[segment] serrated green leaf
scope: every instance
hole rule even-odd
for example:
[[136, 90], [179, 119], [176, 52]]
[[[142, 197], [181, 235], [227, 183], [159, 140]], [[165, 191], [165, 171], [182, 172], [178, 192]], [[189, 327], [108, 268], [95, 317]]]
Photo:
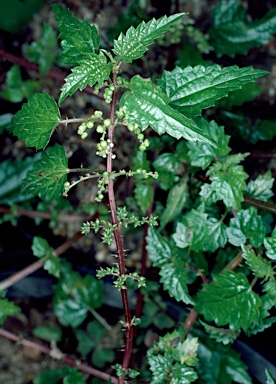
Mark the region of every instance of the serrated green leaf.
[[208, 236], [207, 229], [207, 214], [200, 212], [196, 210], [192, 209], [187, 215], [182, 218], [182, 222], [178, 222], [176, 228], [176, 232], [171, 236], [179, 248], [183, 248], [190, 247], [190, 249], [197, 252], [203, 249]]
[[172, 360], [167, 357], [160, 355], [149, 355], [148, 353], [148, 361], [150, 368], [151, 372], [152, 370], [153, 379], [151, 380], [151, 384], [164, 384], [172, 367]]
[[26, 194], [20, 194], [20, 188], [22, 181], [26, 176], [27, 172], [32, 168], [35, 162], [39, 159], [41, 154], [39, 153], [32, 157], [27, 157], [23, 159], [13, 161], [9, 160], [4, 161], [1, 163], [0, 176], [0, 203], [3, 204], [17, 203], [25, 201], [30, 199], [33, 196], [26, 191]]
[[235, 217], [230, 220], [230, 224], [226, 231], [228, 237], [228, 241], [232, 244], [236, 246], [240, 246], [241, 244], [245, 244], [248, 239], [253, 247], [259, 247], [262, 243], [264, 239], [265, 233], [265, 228], [263, 224], [261, 216], [257, 215], [257, 210], [253, 207], [248, 208], [250, 209], [245, 210], [241, 210]]
[[161, 278], [160, 281], [163, 285], [164, 289], [168, 291], [169, 295], [175, 299], [176, 301], [180, 301], [186, 304], [193, 304], [193, 301], [190, 296], [188, 292], [187, 283], [188, 283], [187, 272], [185, 268], [184, 263], [180, 261], [175, 259], [172, 263], [169, 263], [161, 266], [160, 274]]
[[256, 277], [263, 278], [267, 279], [275, 274], [274, 269], [271, 262], [265, 259], [259, 255], [256, 255], [254, 251], [249, 249], [243, 245], [242, 244], [243, 255], [242, 253], [243, 259], [244, 257], [249, 268], [253, 273]]
[[2, 90], [0, 94], [3, 98], [15, 103], [21, 102], [25, 99], [30, 98], [39, 86], [39, 81], [27, 80], [23, 81], [21, 75], [20, 66], [15, 65], [7, 72], [6, 85], [6, 89]]
[[13, 303], [6, 299], [2, 299], [1, 297], [0, 302], [0, 324], [3, 324], [5, 320], [8, 316], [11, 316], [21, 311], [20, 307], [17, 306]]
[[272, 189], [274, 182], [275, 179], [273, 178], [270, 170], [261, 175], [258, 175], [256, 179], [252, 180], [248, 183], [247, 188], [246, 194], [248, 194], [248, 195], [256, 198], [263, 201], [266, 201], [274, 195]]
[[214, 252], [219, 248], [224, 248], [227, 242], [227, 236], [226, 231], [227, 227], [222, 221], [217, 219], [213, 217], [209, 217], [207, 221], [207, 241], [205, 241], [203, 250], [205, 251], [209, 251]]
[[193, 382], [197, 380], [198, 376], [194, 369], [190, 367], [182, 366], [181, 364], [177, 363], [175, 364], [174, 364], [171, 371], [172, 372], [171, 381], [170, 379], [171, 384], [188, 384]]
[[171, 72], [165, 71], [159, 80], [158, 83], [170, 99], [170, 106], [189, 117], [196, 116], [201, 114], [202, 109], [208, 108], [214, 105], [216, 100], [220, 99], [228, 95], [230, 91], [241, 88], [243, 84], [251, 82], [259, 77], [263, 76], [269, 72], [266, 71], [253, 69], [252, 67], [247, 67], [241, 68], [233, 66], [222, 68], [219, 65], [216, 64], [206, 67], [199, 65], [193, 68], [190, 66], [183, 69], [177, 67]]
[[165, 209], [160, 218], [160, 230], [161, 230], [165, 227], [167, 223], [174, 220], [182, 210], [184, 208], [188, 195], [188, 178], [184, 177], [181, 181], [172, 188], [169, 193], [167, 198], [166, 205]]
[[220, 275], [214, 276], [214, 284], [204, 285], [203, 290], [198, 293], [196, 299], [196, 310], [203, 315], [207, 321], [213, 321], [219, 326], [223, 326], [228, 324], [230, 329], [234, 331], [239, 331], [241, 327], [245, 331], [253, 324], [257, 324], [259, 320], [261, 303], [259, 296], [254, 293], [251, 289], [247, 278], [241, 273], [236, 273], [229, 271], [225, 271]]
[[148, 46], [154, 43], [154, 39], [155, 39], [161, 36], [170, 29], [170, 26], [185, 15], [185, 13], [180, 13], [168, 17], [164, 16], [157, 20], [154, 18], [147, 23], [143, 21], [136, 27], [138, 28], [131, 27], [128, 29], [125, 35], [121, 33], [118, 38], [118, 39], [114, 41], [114, 47], [113, 52], [118, 55], [121, 61], [130, 63], [134, 60], [142, 56], [146, 51]]
[[34, 328], [32, 332], [34, 335], [35, 336], [43, 340], [50, 342], [54, 340], [56, 342], [60, 342], [62, 338], [62, 331], [60, 328], [56, 327], [40, 326], [38, 326]]
[[149, 258], [153, 263], [154, 266], [158, 266], [159, 267], [167, 263], [171, 258], [174, 252], [173, 247], [165, 237], [164, 237], [157, 232], [154, 228], [150, 227], [148, 231], [148, 234], [146, 238], [147, 244], [146, 248], [148, 252], [149, 256]]
[[68, 95], [72, 96], [74, 92], [78, 89], [81, 91], [88, 85], [92, 87], [97, 83], [101, 83], [109, 78], [112, 67], [112, 63], [107, 63], [106, 57], [103, 55], [97, 55], [91, 53], [88, 59], [84, 59], [80, 62], [78, 66], [74, 67], [71, 74], [65, 78], [65, 83], [61, 89], [61, 94], [59, 98], [59, 104], [61, 104]]
[[101, 281], [100, 281], [90, 274], [83, 277], [78, 273], [73, 271], [68, 263], [63, 261], [61, 268], [61, 276], [58, 283], [54, 289], [55, 294], [54, 299], [54, 312], [62, 325], [69, 325], [73, 327], [78, 327], [84, 320], [87, 316], [89, 310], [97, 308], [101, 305], [103, 294]]
[[137, 181], [135, 186], [134, 191], [135, 198], [141, 210], [142, 214], [145, 214], [146, 212], [153, 200], [154, 191], [153, 186], [146, 182], [141, 181]]
[[68, 164], [64, 148], [57, 144], [53, 147], [48, 147], [45, 152], [42, 153], [41, 159], [36, 162], [31, 170], [27, 174], [26, 178], [22, 181], [22, 192], [25, 193], [27, 192], [33, 196], [37, 195], [46, 201], [50, 201], [58, 198], [62, 195], [67, 177], [66, 176], [68, 172]]
[[261, 19], [251, 22], [249, 20], [246, 14], [246, 9], [243, 4], [235, 0], [224, 0], [214, 7], [212, 16], [213, 22], [213, 26], [209, 29], [208, 33], [210, 36], [210, 42], [219, 56], [224, 54], [233, 57], [237, 54], [246, 55], [250, 48], [257, 47], [268, 42], [276, 31], [276, 10], [274, 9], [268, 13]]
[[266, 256], [272, 260], [276, 260], [276, 226], [271, 234], [271, 237], [266, 237], [264, 240], [264, 245], [266, 249]]
[[15, 136], [16, 135], [21, 140], [25, 140], [26, 146], [34, 146], [37, 150], [43, 148], [47, 145], [54, 130], [59, 123], [60, 115], [56, 102], [48, 94], [44, 93], [40, 94], [36, 93], [33, 97], [29, 99], [28, 103], [23, 104], [22, 108], [12, 119], [9, 128]]
[[197, 141], [197, 140], [210, 143], [212, 145], [216, 144], [203, 130], [198, 127], [194, 121], [188, 118], [169, 106], [170, 98], [152, 83], [150, 79], [145, 79], [136, 74], [131, 80], [129, 84], [130, 91], [125, 92], [120, 101], [120, 106], [125, 108], [128, 122], [132, 123], [136, 122], [140, 126], [143, 131], [150, 126], [160, 135], [166, 133], [178, 139], [182, 137], [188, 140]]
[[230, 151], [228, 144], [230, 136], [224, 134], [224, 127], [219, 125], [214, 121], [209, 122], [203, 118], [198, 118], [196, 121], [198, 126], [210, 135], [217, 144], [217, 148], [207, 143], [197, 142], [187, 142], [188, 150], [189, 148], [188, 156], [192, 165], [195, 166], [200, 167], [204, 170], [210, 165], [212, 161], [222, 156], [226, 156]]
[[60, 33], [59, 37], [62, 41], [61, 46], [63, 49], [62, 55], [64, 58], [64, 63], [74, 66], [79, 64], [82, 60], [90, 58], [91, 54], [98, 53], [100, 42], [100, 38], [97, 30], [94, 25], [91, 26], [87, 20], [80, 21], [71, 13], [69, 9], [60, 4], [53, 4], [52, 7], [55, 13], [59, 26], [58, 26]]
[[248, 176], [241, 165], [237, 165], [247, 154], [242, 155], [229, 155], [225, 163], [218, 162], [209, 167], [207, 174], [211, 180], [211, 184], [204, 184], [201, 188], [200, 194], [203, 201], [210, 199], [214, 202], [222, 199], [226, 207], [232, 207], [239, 211], [241, 204], [244, 199], [242, 191], [246, 190], [246, 180]]

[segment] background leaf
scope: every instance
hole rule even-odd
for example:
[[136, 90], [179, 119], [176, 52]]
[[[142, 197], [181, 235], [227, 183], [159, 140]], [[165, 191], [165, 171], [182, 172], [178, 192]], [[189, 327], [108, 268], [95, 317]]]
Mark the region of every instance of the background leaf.
[[246, 263], [255, 276], [261, 278], [266, 278], [266, 279], [272, 276], [274, 276], [274, 270], [272, 266], [272, 262], [265, 259], [261, 256], [260, 255], [256, 255], [254, 251], [250, 250], [246, 247], [242, 245], [243, 254], [242, 255], [243, 257], [246, 261]]
[[102, 283], [92, 275], [87, 275], [83, 277], [78, 273], [72, 270], [69, 263], [63, 261], [61, 267], [61, 277], [58, 284], [54, 288], [55, 293], [54, 300], [54, 312], [62, 325], [69, 325], [73, 327], [78, 327], [83, 322], [87, 315], [89, 310], [97, 308], [101, 305], [103, 294], [102, 287]]
[[266, 237], [264, 240], [264, 245], [266, 249], [266, 256], [272, 260], [276, 260], [276, 226], [271, 234], [271, 237]]
[[243, 85], [241, 89], [236, 90], [229, 92], [228, 96], [227, 97], [222, 99], [217, 103], [219, 108], [227, 109], [231, 109], [234, 106], [240, 106], [246, 102], [249, 102], [254, 100], [256, 96], [257, 96], [261, 95], [263, 91], [261, 87], [255, 83], [247, 83]]
[[197, 125], [206, 132], [209, 136], [213, 138], [213, 141], [217, 143], [217, 148], [207, 143], [197, 142], [186, 142], [189, 150], [188, 155], [191, 165], [195, 166], [200, 167], [204, 170], [210, 165], [212, 161], [222, 156], [226, 156], [230, 151], [230, 147], [228, 145], [230, 136], [224, 134], [224, 127], [220, 126], [214, 121], [209, 122], [203, 118], [198, 118], [196, 121]]
[[36, 161], [32, 169], [28, 172], [26, 177], [22, 183], [22, 191], [24, 194], [27, 190], [32, 196], [38, 196], [47, 201], [59, 198], [62, 194], [64, 189], [64, 184], [67, 180], [68, 164], [64, 148], [57, 144], [53, 147], [48, 147], [45, 152], [43, 152], [40, 160]]
[[33, 197], [27, 190], [25, 194], [20, 193], [20, 188], [23, 180], [26, 176], [27, 172], [31, 169], [36, 161], [40, 158], [41, 154], [39, 153], [32, 157], [27, 157], [23, 159], [13, 161], [9, 160], [4, 161], [1, 163], [0, 176], [0, 203], [3, 204], [18, 203], [28, 200]]
[[43, 76], [48, 72], [55, 62], [57, 50], [57, 45], [58, 41], [57, 37], [56, 32], [51, 25], [45, 22], [43, 25], [41, 36], [39, 40], [34, 42], [30, 45], [23, 47], [24, 54], [25, 54], [30, 62], [38, 63], [39, 67], [39, 73]]
[[160, 184], [160, 188], [164, 190], [167, 190], [172, 188], [175, 183], [180, 179], [177, 175], [177, 171], [181, 164], [179, 157], [176, 154], [172, 153], [163, 153], [160, 155], [154, 160], [153, 165], [154, 169], [158, 172], [158, 183]]
[[154, 192], [153, 187], [149, 182], [146, 182], [149, 180], [145, 180], [145, 182], [141, 181], [137, 182], [135, 186], [134, 191], [135, 198], [141, 210], [142, 214], [145, 214], [151, 203], [152, 203], [153, 199]]
[[189, 66], [184, 69], [177, 67], [171, 72], [165, 71], [159, 80], [158, 83], [169, 98], [171, 107], [190, 117], [201, 114], [202, 109], [208, 108], [214, 105], [216, 100], [220, 99], [228, 95], [230, 91], [241, 88], [243, 84], [248, 83], [268, 73], [267, 71], [253, 69], [252, 67], [248, 67], [238, 68], [236, 65], [223, 68], [216, 64], [206, 67], [199, 65], [193, 68]]
[[161, 266], [167, 263], [171, 258], [174, 252], [173, 246], [170, 244], [168, 240], [157, 232], [154, 228], [150, 227], [148, 231], [148, 234], [146, 238], [147, 244], [146, 248], [148, 252], [149, 256], [149, 258], [153, 263], [154, 266]]
[[265, 201], [267, 202], [274, 194], [272, 190], [273, 185], [275, 179], [273, 178], [270, 170], [261, 175], [260, 176], [259, 174], [255, 180], [250, 180], [247, 186], [246, 194], [247, 194], [260, 200]]
[[15, 136], [16, 135], [21, 140], [25, 140], [26, 146], [34, 146], [37, 150], [43, 148], [47, 145], [54, 130], [58, 124], [60, 119], [60, 114], [56, 102], [46, 93], [37, 93], [31, 98], [30, 98], [27, 104], [23, 104], [22, 108], [12, 119], [9, 128]]
[[20, 67], [14, 64], [7, 73], [6, 82], [6, 89], [2, 90], [0, 94], [2, 97], [14, 103], [22, 102], [23, 100], [31, 97], [38, 87], [40, 83], [39, 81], [31, 80], [27, 80], [23, 81], [21, 75]]
[[60, 342], [62, 338], [62, 331], [60, 328], [56, 327], [40, 326], [36, 326], [33, 330], [33, 332], [31, 333], [35, 334], [33, 335], [43, 340], [50, 342], [53, 340], [56, 342]]
[[182, 302], [186, 304], [193, 304], [193, 301], [189, 295], [187, 286], [188, 280], [186, 270], [183, 262], [179, 261], [181, 260], [174, 259], [172, 263], [167, 263], [169, 264], [162, 265], [160, 272], [161, 277], [160, 281], [163, 285], [164, 289], [168, 291], [169, 295], [179, 302]]
[[176, 218], [183, 209], [187, 200], [188, 196], [188, 177], [184, 177], [182, 180], [171, 189], [168, 195], [165, 208], [160, 218], [160, 230], [162, 230], [166, 225], [168, 223]]
[[244, 199], [242, 191], [246, 190], [246, 183], [245, 181], [248, 177], [241, 165], [237, 165], [241, 160], [249, 154], [244, 154], [242, 155], [232, 155], [228, 156], [225, 162], [216, 163], [210, 166], [206, 174], [211, 179], [211, 184], [204, 184], [201, 188], [200, 194], [203, 201], [210, 199], [213, 203], [219, 200], [223, 201], [226, 207], [232, 207], [239, 211], [241, 203]]
[[246, 241], [249, 241], [253, 247], [259, 247], [263, 242], [266, 230], [263, 224], [261, 216], [257, 215], [257, 210], [253, 207], [248, 208], [250, 209], [245, 210], [241, 210], [235, 217], [230, 219], [230, 224], [226, 231], [228, 237], [228, 241], [235, 246], [239, 246], [246, 243]]
[[222, 0], [219, 4], [214, 7], [212, 15], [213, 26], [209, 29], [208, 33], [210, 36], [210, 42], [219, 56], [224, 54], [233, 57], [237, 54], [246, 55], [250, 48], [257, 47], [268, 42], [276, 31], [276, 10], [274, 9], [268, 13], [261, 19], [250, 22], [246, 14], [246, 9], [243, 4], [235, 0]]
[[178, 248], [183, 248], [190, 247], [190, 249], [197, 252], [203, 249], [205, 242], [208, 237], [208, 233], [207, 220], [208, 214], [192, 209], [182, 218], [182, 222], [178, 222], [176, 228], [176, 232], [172, 236]]
[[13, 303], [5, 299], [0, 298], [0, 324], [3, 324], [7, 317], [10, 316], [11, 316], [21, 311], [20, 307], [17, 306]]

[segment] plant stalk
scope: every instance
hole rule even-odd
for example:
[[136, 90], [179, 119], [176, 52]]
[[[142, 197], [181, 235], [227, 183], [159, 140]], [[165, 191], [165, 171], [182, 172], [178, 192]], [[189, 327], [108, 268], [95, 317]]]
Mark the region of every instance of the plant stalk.
[[[108, 187], [108, 195], [112, 224], [117, 226], [113, 232], [117, 249], [119, 270], [120, 276], [124, 275], [126, 271], [125, 266], [125, 254], [123, 244], [123, 240], [118, 218], [115, 199], [113, 179], [110, 177]], [[125, 328], [125, 339], [124, 354], [122, 368], [125, 373], [128, 369], [132, 351], [133, 328], [129, 303], [128, 292], [125, 286], [121, 291], [122, 302], [123, 304]], [[107, 159], [107, 172], [112, 172], [112, 165], [113, 145], [115, 122], [115, 116], [117, 97], [116, 89], [113, 93], [110, 111], [110, 118], [111, 124], [108, 129], [108, 137], [110, 141], [109, 152]], [[117, 85], [117, 72], [113, 69], [113, 83], [116, 88]], [[119, 384], [123, 384], [125, 381], [125, 375], [119, 378]]]

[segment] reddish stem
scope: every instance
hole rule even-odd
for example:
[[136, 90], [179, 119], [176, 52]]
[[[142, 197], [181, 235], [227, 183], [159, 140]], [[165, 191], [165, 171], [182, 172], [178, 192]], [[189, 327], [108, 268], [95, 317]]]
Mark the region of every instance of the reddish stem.
[[[84, 364], [78, 361], [67, 355], [61, 354], [63, 353], [58, 353], [58, 359], [59, 359], [69, 365], [75, 367], [80, 371], [87, 373], [94, 376], [106, 381], [111, 380], [112, 384], [118, 384], [117, 378], [111, 376], [105, 373]], [[12, 333], [0, 327], [0, 336], [4, 337], [21, 345], [32, 348], [43, 353], [48, 355], [54, 358], [54, 351], [47, 347], [31, 341], [23, 338], [23, 339]]]
[[[126, 272], [125, 265], [125, 254], [123, 245], [123, 241], [118, 218], [117, 213], [114, 190], [114, 184], [112, 178], [110, 178], [108, 186], [108, 195], [112, 224], [117, 226], [113, 232], [118, 254], [119, 273], [121, 277]], [[122, 368], [125, 373], [129, 366], [132, 350], [133, 328], [127, 289], [124, 287], [121, 292], [124, 313], [125, 329], [125, 344], [123, 361]], [[117, 97], [116, 89], [113, 93], [110, 114], [111, 125], [108, 129], [108, 136], [110, 141], [109, 152], [107, 159], [107, 172], [112, 172], [112, 156], [115, 121], [115, 116]], [[113, 71], [113, 83], [116, 88], [117, 85], [117, 75], [116, 71]], [[125, 375], [119, 378], [119, 384], [123, 384], [125, 381]]]

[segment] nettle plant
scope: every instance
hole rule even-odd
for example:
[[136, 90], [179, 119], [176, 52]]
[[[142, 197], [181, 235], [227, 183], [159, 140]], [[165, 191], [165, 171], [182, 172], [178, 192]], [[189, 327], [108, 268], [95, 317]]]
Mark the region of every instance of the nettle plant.
[[[100, 204], [107, 196], [110, 220], [98, 218], [84, 223], [81, 229], [82, 234], [88, 235], [91, 230], [102, 233], [102, 241], [109, 245], [116, 243], [115, 267], [99, 268], [97, 277], [111, 276], [121, 295], [123, 307], [122, 327], [125, 333], [122, 362], [114, 365], [118, 379], [109, 377], [112, 382], [125, 383], [134, 379], [140, 372], [131, 364], [133, 340], [140, 322], [150, 317], [150, 297], [155, 297], [155, 306], [166, 308], [162, 301], [157, 302], [158, 283], [145, 280], [145, 271], [128, 272], [125, 266], [126, 253], [123, 240], [123, 229], [131, 226], [145, 226], [146, 240], [143, 251], [147, 250], [151, 264], [159, 269], [160, 283], [169, 296], [188, 309], [186, 318], [171, 332], [162, 337], [148, 350], [147, 357], [151, 373], [144, 368], [140, 371], [141, 380], [149, 380], [152, 384], [201, 382], [232, 383], [252, 383], [246, 367], [229, 345], [241, 334], [251, 335], [261, 332], [276, 321], [270, 313], [276, 302], [276, 286], [274, 264], [276, 257], [276, 229], [271, 228], [271, 216], [268, 212], [275, 212], [275, 207], [267, 201], [273, 196], [272, 185], [274, 180], [269, 171], [246, 183], [248, 176], [241, 163], [249, 154], [233, 154], [228, 144], [230, 137], [224, 133], [224, 127], [201, 116], [202, 110], [210, 107], [233, 91], [252, 83], [268, 72], [250, 67], [240, 68], [233, 66], [223, 68], [217, 65], [176, 68], [170, 72], [166, 71], [156, 81], [136, 75], [129, 79], [125, 78], [122, 71], [123, 63], [130, 64], [144, 55], [148, 47], [183, 17], [184, 13], [140, 23], [136, 29], [132, 27], [114, 41], [114, 48], [110, 50], [100, 49], [100, 39], [97, 29], [86, 20], [80, 21], [64, 6], [56, 3], [53, 7], [58, 22], [64, 63], [72, 67], [72, 72], [64, 81], [58, 103], [46, 93], [36, 93], [12, 119], [9, 130], [21, 140], [25, 140], [26, 145], [43, 151], [23, 180], [21, 193], [39, 197], [47, 202], [69, 194], [71, 187], [94, 178], [99, 190], [94, 200]], [[96, 310], [102, 303], [102, 282], [92, 275], [83, 277], [72, 269], [69, 263], [57, 257], [45, 239], [35, 237], [32, 248], [47, 270], [60, 280], [55, 289], [54, 312], [62, 324], [78, 328], [91, 311], [97, 318]], [[56, 127], [79, 123], [77, 132], [83, 140], [87, 139], [89, 130], [93, 129], [98, 133], [97, 153], [106, 165], [105, 171], [84, 168], [70, 169], [65, 150], [62, 145], [47, 146]], [[82, 91], [88, 85], [94, 88], [96, 94], [102, 89], [105, 101], [109, 106], [109, 115], [97, 110], [91, 116], [70, 119], [60, 117], [59, 105], [78, 90]], [[122, 125], [137, 137], [137, 150], [133, 152], [133, 166], [128, 169], [114, 169], [117, 142], [116, 129]], [[134, 195], [141, 214], [133, 213], [125, 206], [117, 207], [114, 186], [116, 177], [134, 177]], [[87, 353], [100, 345], [100, 335], [93, 340], [93, 330], [100, 326], [90, 323], [86, 332], [78, 330], [79, 349]], [[146, 312], [133, 315], [128, 294], [132, 281], [143, 291]], [[84, 383], [84, 379], [75, 371], [69, 380], [67, 369], [58, 371], [56, 381], [64, 377], [64, 382]], [[154, 208], [154, 192], [157, 185], [164, 191], [169, 191], [164, 207], [159, 204]], [[1, 300], [2, 311], [7, 315], [18, 309], [5, 299]], [[108, 351], [99, 364], [114, 360], [114, 353]], [[68, 174], [80, 175], [78, 179], [67, 181]], [[149, 153], [158, 154], [151, 163]], [[272, 382], [272, 376], [267, 372], [267, 382]], [[99, 361], [94, 351], [93, 361]], [[35, 383], [43, 383], [42, 376]], [[90, 338], [90, 345], [84, 343]]]

